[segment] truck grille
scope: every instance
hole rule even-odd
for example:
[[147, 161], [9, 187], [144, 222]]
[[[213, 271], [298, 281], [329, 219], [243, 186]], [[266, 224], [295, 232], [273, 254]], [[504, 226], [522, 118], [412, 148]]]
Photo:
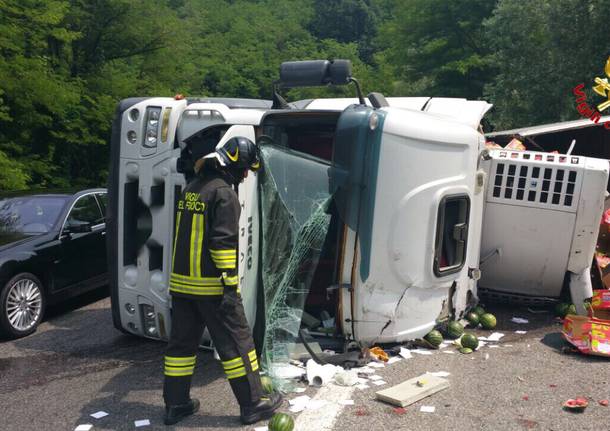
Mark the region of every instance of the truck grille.
[[545, 156], [544, 163], [536, 163], [542, 159], [524, 158], [531, 154], [519, 154], [520, 158], [516, 160], [507, 160], [495, 159], [494, 163], [490, 198], [494, 201], [510, 201], [514, 204], [522, 203], [529, 206], [567, 208], [575, 210], [579, 200], [575, 197], [578, 193], [580, 180], [580, 173], [576, 166], [571, 166], [560, 159], [569, 159], [569, 156], [554, 154]]

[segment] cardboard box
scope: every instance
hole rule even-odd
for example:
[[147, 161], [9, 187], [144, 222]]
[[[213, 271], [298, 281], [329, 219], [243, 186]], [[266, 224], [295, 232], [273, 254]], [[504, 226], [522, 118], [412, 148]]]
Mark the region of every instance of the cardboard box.
[[[564, 338], [576, 347], [581, 352], [587, 354], [610, 357], [610, 320], [606, 320], [595, 317], [591, 317], [576, 315], [567, 315], [564, 320], [563, 333]], [[601, 310], [598, 315], [610, 318], [610, 310]]]
[[604, 310], [610, 310], [610, 290], [601, 289], [603, 290], [594, 290], [591, 304], [593, 309], [597, 311]]

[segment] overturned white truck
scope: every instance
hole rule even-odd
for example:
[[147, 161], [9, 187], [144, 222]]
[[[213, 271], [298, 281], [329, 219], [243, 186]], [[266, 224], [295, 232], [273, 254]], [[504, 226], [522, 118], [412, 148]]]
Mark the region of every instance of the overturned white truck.
[[[281, 332], [293, 338], [304, 320], [324, 315], [318, 326], [329, 326], [332, 335], [366, 344], [403, 341], [424, 336], [442, 317], [460, 317], [476, 300], [484, 209], [505, 232], [503, 241], [510, 241], [510, 232], [525, 226], [539, 200], [517, 198], [518, 190], [542, 189], [544, 172], [538, 183], [532, 174], [538, 159], [513, 159], [505, 153], [488, 152], [478, 124], [491, 105], [485, 102], [438, 98], [387, 98], [372, 92], [365, 101], [356, 82], [358, 99], [317, 99], [288, 103], [274, 90], [274, 100], [149, 98], [126, 99], [119, 104], [113, 126], [108, 218], [108, 241], [113, 319], [117, 328], [143, 337], [166, 339], [169, 332], [171, 301], [168, 290], [176, 199], [192, 174], [193, 161], [214, 149], [217, 143], [235, 136], [246, 136], [260, 144], [265, 169], [238, 187], [242, 206], [239, 266], [240, 284], [247, 315], [259, 341], [271, 337], [280, 344]], [[608, 173], [607, 163], [583, 160], [567, 167], [565, 183], [579, 188], [579, 193], [570, 192], [571, 231], [554, 231], [554, 235], [576, 236], [585, 270], [591, 261]], [[284, 62], [276, 88], [354, 82], [348, 61]], [[490, 265], [494, 255], [515, 251], [513, 246], [493, 244], [486, 252]], [[586, 212], [585, 230], [574, 233], [574, 225], [579, 209]], [[508, 162], [527, 166], [529, 176], [508, 166]], [[498, 218], [503, 211], [489, 204], [505, 205], [511, 217]], [[551, 240], [540, 231], [528, 232], [542, 242]], [[579, 297], [590, 297], [589, 286], [580, 285]], [[569, 255], [572, 241], [557, 243]], [[535, 295], [539, 280], [531, 280], [533, 290], [524, 294]], [[577, 170], [579, 179], [571, 180], [570, 170]], [[508, 196], [504, 190], [515, 187], [515, 196]], [[553, 197], [544, 206], [553, 211]], [[560, 193], [564, 208], [567, 189]], [[552, 168], [556, 184], [559, 168]], [[528, 188], [521, 186], [521, 177], [528, 181]], [[561, 227], [570, 229], [568, 220]], [[495, 194], [499, 183], [501, 196]]]

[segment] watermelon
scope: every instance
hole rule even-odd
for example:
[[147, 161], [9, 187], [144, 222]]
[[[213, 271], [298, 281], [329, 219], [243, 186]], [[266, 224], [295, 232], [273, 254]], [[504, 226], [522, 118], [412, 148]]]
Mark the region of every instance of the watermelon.
[[455, 321], [450, 321], [447, 326], [447, 335], [451, 338], [456, 338], [460, 337], [463, 333], [464, 332], [464, 328], [459, 322]]
[[261, 382], [264, 393], [269, 394], [270, 394], [274, 391], [272, 379], [268, 376], [261, 376]]
[[442, 335], [439, 331], [435, 330], [432, 330], [423, 338], [435, 347], [437, 347], [442, 343], [443, 339]]
[[275, 413], [269, 422], [268, 427], [268, 431], [292, 431], [294, 428], [294, 421], [291, 416], [284, 413]]
[[574, 304], [570, 304], [568, 308], [567, 313], [568, 314], [576, 315], [577, 313], [576, 309]]
[[472, 309], [472, 313], [473, 312], [479, 315], [485, 314], [486, 312], [482, 306], [478, 305]]
[[479, 342], [477, 337], [474, 335], [469, 333], [465, 333], [462, 337], [460, 341], [462, 347], [467, 348], [474, 350], [478, 347]]
[[479, 323], [480, 319], [479, 315], [477, 313], [473, 312], [469, 312], [466, 316], [465, 318], [466, 318], [472, 327], [477, 327]]
[[558, 303], [555, 307], [555, 313], [558, 317], [563, 318], [568, 314], [568, 312], [569, 304], [563, 303]]
[[493, 314], [490, 313], [486, 313], [480, 316], [480, 320], [481, 326], [485, 329], [491, 329], [495, 328], [497, 323], [496, 318]]
[[459, 352], [465, 354], [469, 354], [473, 352], [473, 350], [471, 348], [463, 347], [459, 349]]

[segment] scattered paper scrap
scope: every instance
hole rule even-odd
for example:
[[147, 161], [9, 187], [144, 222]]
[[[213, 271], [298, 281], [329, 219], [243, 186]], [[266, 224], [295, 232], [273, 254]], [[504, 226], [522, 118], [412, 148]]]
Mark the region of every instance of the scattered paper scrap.
[[88, 431], [92, 429], [93, 427], [93, 425], [91, 424], [81, 424], [77, 426], [74, 431]]
[[385, 364], [380, 362], [372, 362], [368, 364], [369, 367], [378, 368], [384, 368], [385, 366]]
[[408, 349], [401, 347], [400, 350], [399, 355], [405, 359], [409, 359], [412, 358], [412, 354], [411, 353]]
[[383, 380], [374, 380], [376, 381], [372, 381], [372, 383], [378, 386], [384, 385], [388, 383]]
[[357, 369], [358, 373], [368, 374], [372, 374], [376, 373], [376, 370], [367, 366]]
[[109, 413], [103, 411], [99, 411], [97, 412], [90, 415], [90, 416], [96, 419], [99, 419], [109, 415]]
[[489, 348], [498, 348], [501, 346], [497, 345], [490, 345]]
[[381, 376], [377, 375], [372, 375], [368, 377], [370, 378], [369, 379], [374, 381], [377, 380], [382, 380], [383, 378]]
[[525, 334], [528, 332], [523, 330], [522, 330], [518, 330], [514, 332], [517, 334]]
[[421, 406], [420, 410], [421, 412], [430, 413], [434, 413], [435, 411], [435, 406]]
[[444, 371], [439, 371], [437, 372], [427, 372], [427, 374], [433, 375], [437, 377], [447, 377], [452, 373]]
[[297, 397], [296, 397], [293, 399], [289, 400], [289, 404], [292, 405], [306, 404], [306, 403], [310, 401], [311, 398], [309, 396], [305, 395]]
[[298, 393], [302, 393], [306, 391], [307, 389], [308, 388], [298, 387], [294, 389], [293, 392]]
[[134, 423], [135, 427], [139, 427], [148, 426], [150, 425], [150, 420], [148, 419], [144, 419], [142, 420], [138, 420], [134, 421]]
[[258, 427], [254, 428], [254, 431], [268, 431], [268, 426], [260, 426], [262, 427]]
[[371, 387], [366, 384], [357, 384], [359, 385], [354, 386], [358, 389], [362, 390], [370, 388]]
[[492, 334], [487, 337], [487, 341], [499, 341], [505, 334], [497, 332], [493, 332]]
[[442, 351], [442, 353], [451, 354], [455, 354], [455, 352], [453, 351], [449, 351], [446, 350]]
[[513, 317], [511, 320], [512, 322], [520, 324], [526, 324], [530, 322], [528, 321], [530, 320], [519, 317]]
[[388, 361], [387, 364], [390, 365], [394, 363], [399, 362], [402, 358], [398, 356], [393, 356], [395, 357], [391, 357]]
[[345, 399], [347, 400], [339, 400], [339, 404], [344, 405], [355, 405], [354, 400], [350, 399]]
[[432, 352], [428, 350], [418, 348], [416, 349], [411, 350], [412, 353], [414, 353], [422, 355], [432, 355]]

